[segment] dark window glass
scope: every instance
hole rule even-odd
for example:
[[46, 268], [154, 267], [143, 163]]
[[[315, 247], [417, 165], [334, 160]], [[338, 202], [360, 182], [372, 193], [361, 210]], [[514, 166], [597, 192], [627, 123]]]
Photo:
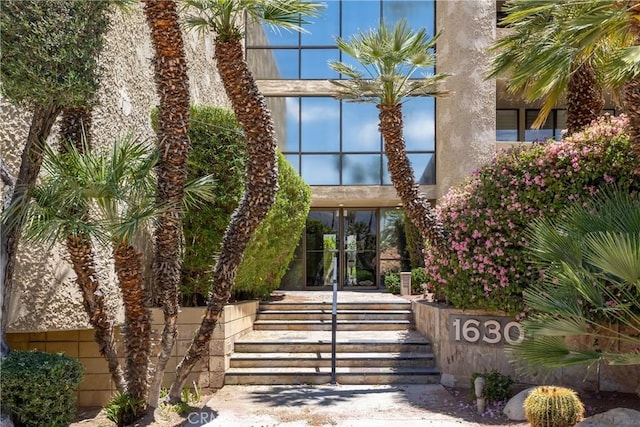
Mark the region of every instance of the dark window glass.
[[378, 25], [380, 18], [380, 1], [342, 1], [342, 20], [341, 37], [348, 39], [353, 35], [357, 35], [359, 31], [366, 32], [371, 28]]
[[276, 28], [253, 21], [248, 24], [246, 30], [246, 42], [247, 46], [258, 46], [262, 47], [269, 46], [298, 46], [300, 36], [298, 32], [281, 29]]
[[[434, 154], [408, 153], [408, 155], [414, 174], [414, 180], [421, 185], [431, 185], [435, 184], [435, 158]], [[388, 185], [392, 184], [391, 178], [388, 172], [388, 164], [386, 155], [383, 162], [384, 164], [384, 169], [386, 173], [383, 176], [383, 184]]]
[[301, 54], [301, 79], [335, 79], [339, 78], [339, 74], [334, 71], [327, 65], [331, 61], [335, 61], [339, 59], [339, 53], [338, 49], [302, 49]]
[[434, 151], [435, 143], [435, 117], [434, 108], [435, 102], [433, 98], [421, 97], [419, 98], [412, 98], [403, 104], [404, 135], [407, 151]]
[[539, 110], [526, 110], [525, 115], [525, 141], [531, 142], [534, 141], [542, 141], [548, 139], [553, 138], [554, 129], [553, 122], [553, 114], [550, 114], [547, 118], [543, 126], [539, 129], [532, 129], [531, 127], [534, 122], [538, 116]]
[[317, 97], [306, 97], [301, 99], [301, 116], [302, 120], [301, 127], [301, 151], [306, 152], [340, 152], [340, 105], [339, 101], [329, 98]]
[[246, 60], [256, 79], [296, 79], [299, 77], [298, 66], [298, 49], [247, 49]]
[[381, 181], [380, 171], [381, 171], [381, 154], [347, 154], [343, 156], [342, 166], [343, 180], [342, 185], [379, 185]]
[[287, 152], [297, 152], [300, 150], [299, 141], [300, 126], [299, 125], [299, 107], [300, 99], [296, 97], [287, 98], [281, 97], [268, 97], [266, 101], [271, 113], [278, 141], [278, 145], [281, 150]]
[[342, 151], [347, 152], [381, 152], [381, 136], [378, 127], [378, 110], [373, 104], [367, 104], [344, 102], [342, 105]]
[[496, 141], [518, 141], [518, 109], [514, 109], [510, 110], [496, 110]]
[[340, 159], [338, 154], [331, 155], [303, 154], [301, 157], [301, 175], [304, 181], [310, 185], [340, 185]]
[[566, 110], [554, 110], [555, 116], [555, 123], [554, 140], [561, 140], [563, 136], [563, 131], [566, 130], [567, 126], [566, 124], [567, 114]]
[[392, 25], [400, 19], [405, 18], [409, 26], [415, 30], [422, 27], [426, 27], [427, 31], [433, 35], [433, 14], [434, 8], [433, 1], [397, 0], [384, 0], [382, 4], [383, 6], [383, 16], [387, 25]]
[[331, 46], [335, 45], [335, 41], [334, 37], [339, 34], [340, 20], [340, 6], [338, 1], [327, 1], [325, 9], [322, 11], [320, 16], [306, 19], [312, 23], [304, 26], [306, 32], [301, 33], [301, 46]]
[[300, 162], [299, 155], [295, 154], [289, 154], [284, 156], [287, 160], [292, 166], [296, 171], [299, 175], [300, 171]]

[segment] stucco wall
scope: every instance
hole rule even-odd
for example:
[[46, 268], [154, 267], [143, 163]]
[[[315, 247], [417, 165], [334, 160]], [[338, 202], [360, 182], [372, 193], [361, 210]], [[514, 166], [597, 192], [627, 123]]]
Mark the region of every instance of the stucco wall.
[[436, 99], [436, 127], [437, 197], [444, 195], [450, 187], [460, 181], [474, 170], [491, 159], [495, 151], [495, 121], [496, 87], [495, 80], [484, 80], [490, 58], [485, 51], [495, 40], [496, 5], [494, 0], [448, 0], [437, 2], [436, 9], [437, 28], [442, 34], [437, 43], [437, 72], [453, 74], [446, 80], [446, 88], [454, 93], [450, 97]]
[[[149, 119], [150, 110], [157, 104], [151, 62], [153, 53], [148, 30], [141, 7], [125, 12], [115, 9], [113, 13], [113, 28], [109, 31], [101, 62], [104, 66], [103, 84], [99, 96], [100, 104], [94, 112], [94, 137], [96, 146], [111, 144], [114, 139], [129, 132], [145, 137], [153, 137]], [[81, 329], [87, 327], [86, 315], [82, 307], [80, 294], [74, 285], [74, 274], [66, 259], [66, 252], [59, 247], [50, 248], [40, 245], [21, 245], [19, 249], [19, 261], [15, 278], [15, 288], [9, 326], [9, 331], [37, 331], [67, 329]], [[194, 32], [185, 33], [185, 48], [189, 67], [191, 103], [229, 106], [213, 62], [213, 37], [207, 36], [203, 37]], [[0, 98], [0, 147], [3, 157], [10, 167], [13, 173], [17, 173], [21, 151], [27, 134], [30, 117], [29, 112], [13, 107]], [[112, 313], [117, 315], [121, 311], [116, 299], [118, 292], [107, 256], [100, 261], [99, 276]], [[149, 236], [141, 245], [149, 249]]]

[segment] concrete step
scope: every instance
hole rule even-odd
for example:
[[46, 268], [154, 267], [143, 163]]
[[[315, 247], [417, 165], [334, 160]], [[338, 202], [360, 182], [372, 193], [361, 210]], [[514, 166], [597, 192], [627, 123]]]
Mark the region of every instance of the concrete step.
[[[314, 343], [304, 342], [257, 341], [253, 342], [248, 341], [236, 342], [234, 347], [235, 353], [326, 353], [331, 352], [331, 341], [327, 340]], [[406, 341], [402, 342], [394, 341], [356, 341], [352, 342], [336, 342], [336, 352], [345, 353], [361, 353], [365, 352], [376, 353], [387, 353], [396, 352], [400, 353], [413, 352], [431, 352], [431, 345], [429, 342], [415, 341]]]
[[[234, 368], [285, 367], [331, 367], [331, 353], [236, 353], [231, 356], [230, 367]], [[336, 366], [341, 367], [409, 367], [420, 368], [434, 366], [434, 356], [430, 353], [413, 352], [365, 353], [349, 353], [341, 352], [336, 354]]]
[[[253, 326], [254, 330], [305, 330], [328, 331], [332, 330], [332, 321], [330, 320], [257, 320]], [[411, 321], [407, 320], [337, 320], [337, 331], [368, 331], [391, 330], [406, 330], [413, 326]]]
[[[410, 310], [338, 310], [336, 319], [341, 320], [412, 320], [412, 314]], [[319, 310], [267, 310], [258, 312], [257, 320], [332, 320], [332, 313], [331, 309], [326, 310], [321, 309]]]
[[[239, 384], [266, 385], [295, 384], [325, 384], [331, 381], [331, 368], [313, 368], [230, 368], [225, 374], [225, 385]], [[396, 384], [400, 383], [411, 384], [422, 384], [439, 383], [440, 375], [437, 369], [433, 368], [346, 368], [342, 367], [336, 369], [336, 383], [341, 384]]]
[[[325, 302], [261, 302], [259, 310], [264, 311], [285, 310], [283, 311], [302, 310], [327, 310], [330, 312], [332, 309], [332, 301]], [[339, 302], [337, 305], [337, 311], [346, 310], [410, 310], [412, 304], [408, 301], [400, 301], [396, 302]]]

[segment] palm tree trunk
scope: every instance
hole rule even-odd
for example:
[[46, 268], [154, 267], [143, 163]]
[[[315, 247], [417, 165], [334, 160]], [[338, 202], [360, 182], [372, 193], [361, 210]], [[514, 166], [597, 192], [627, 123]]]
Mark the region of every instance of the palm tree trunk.
[[146, 410], [146, 402], [148, 387], [148, 368], [151, 350], [151, 314], [149, 309], [144, 305], [145, 299], [142, 270], [142, 255], [125, 242], [117, 245], [114, 251], [114, 264], [123, 298], [125, 317], [125, 325], [123, 329], [125, 345], [125, 376], [127, 384], [127, 391], [139, 404], [135, 413], [139, 416], [143, 415]]
[[89, 322], [95, 330], [95, 340], [99, 346], [99, 350], [108, 363], [109, 371], [117, 389], [123, 393], [126, 389], [126, 385], [121, 367], [119, 363], [115, 343], [113, 324], [110, 320], [105, 306], [104, 295], [97, 290], [99, 286], [95, 264], [95, 258], [90, 239], [85, 235], [68, 235], [67, 240], [67, 246], [74, 272], [76, 273], [76, 281], [82, 293], [84, 307], [89, 317]]
[[[2, 201], [3, 210], [7, 208], [11, 201], [11, 197], [15, 184], [15, 179], [10, 172], [3, 159], [0, 157], [0, 177], [4, 186], [7, 189]], [[4, 278], [5, 269], [7, 264], [8, 254], [7, 241], [5, 235], [5, 231], [6, 227], [2, 226], [0, 230], [0, 281]], [[0, 336], [0, 358], [3, 358], [7, 356], [10, 350], [4, 333], [5, 329], [5, 323], [3, 323], [3, 327]], [[4, 288], [0, 286], [0, 307], [4, 307], [3, 303], [2, 303], [4, 295]], [[3, 310], [1, 314], [2, 316], [2, 322], [4, 322], [4, 318], [8, 315], [8, 312]], [[1, 285], [5, 282], [0, 282]]]
[[[113, 324], [109, 318], [103, 293], [98, 291], [99, 283], [97, 276], [93, 248], [89, 236], [82, 234], [67, 236], [67, 246], [73, 269], [76, 274], [76, 282], [82, 294], [84, 307], [91, 325], [95, 331], [94, 338], [99, 347], [99, 351], [107, 361], [111, 377], [117, 389], [122, 392], [126, 391], [126, 385], [121, 367], [119, 363], [115, 342]], [[79, 153], [91, 148], [92, 135], [91, 131], [92, 117], [92, 110], [87, 107], [63, 109], [59, 126], [60, 138], [74, 144]], [[77, 212], [78, 216], [88, 216], [87, 212]], [[61, 150], [65, 149], [65, 145], [61, 145]]]
[[[629, 125], [628, 130], [631, 143], [635, 153], [640, 159], [640, 79], [635, 78], [628, 81], [624, 86], [624, 108], [625, 112], [629, 118]], [[640, 165], [636, 170], [636, 174], [640, 176]]]
[[59, 125], [59, 132], [62, 139], [72, 142], [80, 153], [84, 152], [85, 148], [92, 148], [92, 135], [91, 131], [92, 125], [92, 109], [88, 107], [78, 107], [76, 108], [65, 108], [62, 112]]
[[177, 326], [177, 319], [179, 308], [179, 287], [181, 272], [181, 261], [180, 244], [182, 239], [183, 201], [183, 192], [186, 181], [186, 164], [189, 148], [188, 126], [189, 122], [189, 83], [182, 34], [179, 24], [175, 1], [144, 0], [146, 17], [155, 51], [154, 68], [157, 91], [160, 100], [159, 111], [159, 149], [161, 157], [158, 168], [158, 188], [157, 199], [158, 203], [168, 204], [169, 208], [160, 216], [158, 225], [155, 229], [155, 254], [153, 264], [154, 282], [160, 294], [160, 302], [163, 308], [164, 324], [158, 357], [152, 379], [148, 402], [153, 407], [157, 406], [165, 368], [178, 335]]
[[[624, 109], [629, 118], [629, 126], [628, 128], [630, 140], [635, 153], [640, 158], [640, 78], [636, 77], [626, 82], [623, 89], [624, 101]], [[640, 44], [640, 0], [631, 0], [628, 5], [628, 9], [632, 15], [630, 20], [631, 24], [631, 32], [635, 37], [635, 44], [637, 48]], [[636, 175], [640, 175], [640, 164], [636, 169]]]
[[383, 136], [386, 154], [388, 161], [388, 167], [393, 184], [403, 204], [403, 208], [411, 221], [420, 231], [424, 239], [443, 254], [446, 246], [446, 238], [443, 226], [437, 218], [433, 209], [415, 181], [412, 167], [406, 153], [406, 148], [403, 135], [403, 123], [401, 103], [393, 106], [379, 105], [379, 129]]
[[582, 64], [573, 70], [567, 88], [567, 97], [566, 101], [567, 109], [567, 136], [582, 130], [586, 127], [601, 114], [604, 103], [602, 92], [598, 84], [595, 71], [589, 64]]
[[238, 207], [234, 213], [224, 236], [219, 258], [213, 273], [213, 291], [201, 324], [185, 356], [176, 369], [176, 377], [171, 386], [168, 397], [170, 402], [180, 401], [180, 393], [192, 368], [202, 356], [224, 305], [228, 302], [239, 265], [251, 236], [267, 215], [275, 199], [278, 176], [276, 150], [277, 146], [273, 122], [263, 96], [259, 91], [244, 59], [242, 44], [238, 41], [216, 42], [215, 57], [218, 71], [237, 118], [244, 131], [247, 148], [247, 162], [245, 191]]
[[[26, 144], [22, 153], [20, 167], [10, 204], [16, 203], [17, 199], [22, 199], [26, 191], [34, 185], [37, 179], [43, 159], [43, 153], [44, 145], [61, 110], [58, 106], [49, 105], [35, 107]], [[4, 342], [13, 288], [13, 276], [15, 268], [17, 250], [23, 223], [19, 223], [15, 227], [0, 227], [0, 243], [4, 252], [0, 258], [0, 269], [2, 273], [0, 287], [2, 294], [2, 317], [0, 321], [0, 334]]]

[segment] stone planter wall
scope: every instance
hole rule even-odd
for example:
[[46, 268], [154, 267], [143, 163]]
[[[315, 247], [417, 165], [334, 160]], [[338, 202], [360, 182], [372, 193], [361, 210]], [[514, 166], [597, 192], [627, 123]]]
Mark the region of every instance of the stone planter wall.
[[[94, 333], [93, 329], [52, 331], [36, 333], [9, 333], [7, 337], [10, 347], [15, 350], [36, 350], [56, 353], [60, 352], [79, 359], [85, 368], [85, 374], [78, 392], [78, 406], [104, 406], [115, 392], [106, 361], [99, 353], [98, 347], [93, 338]], [[211, 338], [208, 354], [197, 363], [188, 379], [187, 386], [193, 389], [193, 381], [197, 383], [199, 388], [220, 388], [224, 383], [224, 371], [229, 365], [229, 359], [235, 340], [251, 330], [256, 316], [258, 300], [226, 305]], [[204, 307], [183, 308], [178, 317], [178, 327], [179, 337], [167, 365], [163, 386], [168, 388], [175, 375], [175, 368], [186, 352], [196, 330], [200, 324]], [[158, 342], [163, 326], [163, 316], [160, 309], [152, 309], [154, 335]], [[117, 346], [119, 353], [123, 356], [123, 343], [117, 328]], [[154, 345], [153, 349], [154, 361], [158, 347]]]
[[432, 341], [436, 364], [442, 374], [441, 381], [444, 385], [469, 388], [472, 373], [496, 370], [524, 384], [552, 384], [566, 386], [579, 390], [592, 391], [596, 390], [632, 393], [640, 391], [640, 366], [601, 366], [599, 374], [595, 368], [575, 367], [541, 371], [538, 376], [525, 375], [517, 371], [507, 358], [504, 349], [505, 340], [516, 340], [519, 332], [514, 319], [500, 313], [477, 310], [461, 310], [423, 301], [413, 301], [412, 306], [417, 330]]

